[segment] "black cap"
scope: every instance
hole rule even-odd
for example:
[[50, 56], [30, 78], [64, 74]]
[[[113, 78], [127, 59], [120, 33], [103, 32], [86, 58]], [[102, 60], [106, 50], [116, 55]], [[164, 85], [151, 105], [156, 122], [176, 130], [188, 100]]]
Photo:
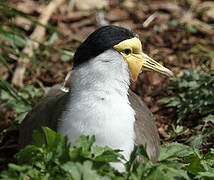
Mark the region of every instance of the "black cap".
[[115, 25], [111, 25], [109, 26], [104, 26], [98, 29], [88, 36], [88, 37], [77, 49], [74, 56], [74, 60], [73, 67], [76, 67], [83, 63], [87, 62], [87, 61], [96, 56], [111, 48], [115, 45], [119, 43], [124, 40], [129, 39], [134, 37], [134, 33], [129, 30], [122, 27], [114, 26]]

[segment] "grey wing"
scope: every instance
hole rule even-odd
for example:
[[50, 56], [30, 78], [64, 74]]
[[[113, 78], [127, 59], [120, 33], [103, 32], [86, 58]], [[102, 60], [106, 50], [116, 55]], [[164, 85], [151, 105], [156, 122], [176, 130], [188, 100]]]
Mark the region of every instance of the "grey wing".
[[158, 160], [160, 148], [160, 141], [159, 136], [156, 125], [155, 124], [154, 118], [152, 114], [145, 104], [133, 91], [129, 90], [129, 100], [133, 109], [134, 109], [135, 113], [135, 119], [136, 119], [134, 128], [135, 128], [136, 137], [135, 142], [138, 145], [142, 145], [146, 147], [146, 150], [149, 157], [153, 162], [156, 162]]
[[57, 85], [52, 88], [51, 89], [46, 97], [32, 109], [32, 111], [28, 113], [22, 122], [20, 126], [19, 133], [19, 143], [20, 147], [23, 147], [31, 143], [32, 139], [32, 134], [35, 129], [39, 129], [44, 126], [46, 126], [56, 131], [58, 123], [58, 120], [62, 113], [66, 102], [66, 99], [68, 95], [69, 94], [61, 90], [59, 85]]

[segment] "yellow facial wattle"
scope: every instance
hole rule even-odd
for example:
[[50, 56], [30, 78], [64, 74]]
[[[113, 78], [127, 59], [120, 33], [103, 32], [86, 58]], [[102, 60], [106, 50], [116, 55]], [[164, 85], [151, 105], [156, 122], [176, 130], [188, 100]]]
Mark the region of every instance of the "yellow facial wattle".
[[149, 55], [144, 54], [142, 50], [142, 46], [141, 42], [138, 38], [134, 37], [135, 38], [128, 39], [121, 42], [113, 47], [114, 49], [120, 53], [124, 58], [127, 61], [130, 72], [131, 78], [134, 81], [136, 81], [139, 75], [143, 69], [156, 71], [167, 76], [171, 76], [173, 75], [172, 71], [171, 71], [160, 64], [148, 56]]

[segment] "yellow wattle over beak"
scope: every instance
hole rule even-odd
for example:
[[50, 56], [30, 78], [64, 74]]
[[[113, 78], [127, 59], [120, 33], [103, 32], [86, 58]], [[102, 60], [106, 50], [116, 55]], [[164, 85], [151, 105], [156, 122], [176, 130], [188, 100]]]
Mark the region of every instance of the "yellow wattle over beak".
[[[148, 70], [152, 70], [160, 73], [165, 75], [169, 77], [174, 75], [173, 74], [172, 71], [171, 71], [151, 58], [147, 55], [142, 52], [142, 45], [139, 39], [135, 37], [130, 39], [125, 40], [114, 46], [114, 49], [121, 53], [121, 54], [124, 58], [127, 61], [130, 72], [131, 78], [134, 81], [136, 81], [138, 77], [138, 76], [142, 71], [143, 69]], [[126, 50], [129, 50], [130, 53], [126, 53]]]

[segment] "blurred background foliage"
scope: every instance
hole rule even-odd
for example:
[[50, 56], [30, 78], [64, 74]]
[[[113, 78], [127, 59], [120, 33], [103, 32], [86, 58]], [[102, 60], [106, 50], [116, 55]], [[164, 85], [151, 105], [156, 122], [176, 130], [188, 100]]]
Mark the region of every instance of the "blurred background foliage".
[[[213, 24], [214, 20], [214, 5], [213, 1], [191, 0], [172, 1], [168, 0], [161, 1], [157, 0], [153, 1], [149, 0], [140, 1], [136, 0], [97, 0], [95, 4], [86, 0], [66, 1], [62, 2], [50, 16], [46, 24], [41, 23], [41, 17], [49, 3], [58, 1], [11, 0], [0, 2], [0, 170], [7, 168], [8, 163], [17, 161], [14, 155], [17, 151], [18, 126], [26, 114], [45, 94], [50, 86], [62, 82], [66, 75], [71, 70], [73, 53], [78, 45], [92, 32], [101, 25], [114, 24], [129, 28], [138, 34], [143, 43], [144, 51], [157, 60], [162, 62], [175, 73], [175, 77], [169, 80], [155, 73], [145, 72], [140, 76], [138, 82], [132, 85], [132, 89], [139, 94], [149, 107], [155, 116], [160, 136], [163, 144], [175, 142], [181, 143], [181, 149], [185, 151], [185, 147], [193, 148], [194, 155], [188, 155], [188, 162], [174, 152], [172, 158], [176, 159], [175, 166], [184, 167], [179, 172], [182, 178], [209, 179], [214, 177], [213, 163], [210, 159], [213, 155], [214, 121], [214, 38]], [[146, 165], [133, 172], [129, 168], [128, 172], [135, 180], [142, 176], [135, 175], [146, 170], [148, 175], [155, 168], [152, 178], [159, 177], [163, 171], [162, 166], [153, 165], [148, 161]], [[4, 174], [4, 178], [13, 177], [29, 170], [34, 171], [29, 163], [22, 166], [10, 165], [8, 173]], [[22, 78], [22, 86], [16, 81], [17, 77], [16, 70], [24, 64], [24, 76], [17, 78]], [[43, 27], [46, 32], [33, 35], [37, 27]], [[162, 145], [170, 155], [170, 149], [175, 145]], [[40, 177], [37, 172], [32, 172], [30, 176]], [[95, 167], [86, 163], [78, 166]], [[173, 179], [174, 168], [168, 178]], [[167, 159], [168, 167], [172, 161]], [[108, 170], [110, 174], [116, 172]], [[121, 178], [128, 177], [122, 174]], [[30, 46], [37, 43], [36, 47]]]

